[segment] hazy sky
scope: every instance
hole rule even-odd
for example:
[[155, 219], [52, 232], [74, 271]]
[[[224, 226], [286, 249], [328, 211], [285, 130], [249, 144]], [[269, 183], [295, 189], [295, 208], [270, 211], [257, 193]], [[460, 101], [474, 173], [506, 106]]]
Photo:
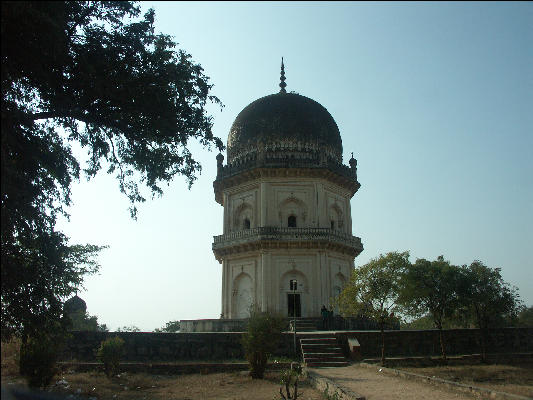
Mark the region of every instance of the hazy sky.
[[[533, 154], [533, 3], [527, 3], [315, 3], [203, 3], [143, 2], [143, 10], [153, 7], [156, 12], [156, 30], [170, 35], [202, 66], [214, 85], [213, 93], [226, 105], [222, 112], [213, 105], [214, 133], [225, 141], [231, 125], [238, 113], [253, 100], [278, 91], [280, 59], [285, 58], [288, 91], [295, 91], [324, 105], [336, 121], [342, 135], [345, 164], [353, 151], [358, 161], [358, 177], [362, 186], [352, 200], [353, 233], [361, 238], [365, 249], [355, 260], [356, 267], [385, 252], [410, 250], [412, 262], [419, 258], [434, 259], [441, 254], [456, 265], [468, 264], [477, 259], [492, 267], [501, 267], [504, 279], [517, 287], [526, 305], [533, 305]], [[191, 148], [204, 169], [190, 191], [183, 178], [176, 178], [162, 196], [140, 206], [137, 222], [130, 219], [127, 199], [119, 191], [117, 181], [103, 172], [88, 183], [83, 179], [74, 188], [70, 222], [59, 225], [77, 243], [107, 244], [111, 247], [100, 254], [101, 273], [88, 279], [80, 296], [86, 300], [89, 312], [111, 328], [133, 324], [147, 331], [177, 319], [219, 318], [221, 307], [221, 266], [211, 253], [212, 236], [222, 234], [223, 208], [215, 202], [212, 184], [216, 174], [216, 154], [194, 144]]]

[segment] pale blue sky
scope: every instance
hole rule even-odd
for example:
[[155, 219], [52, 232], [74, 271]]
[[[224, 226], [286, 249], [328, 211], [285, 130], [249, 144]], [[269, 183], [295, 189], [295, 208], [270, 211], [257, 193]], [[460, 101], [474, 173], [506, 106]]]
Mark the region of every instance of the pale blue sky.
[[[362, 239], [365, 250], [355, 261], [357, 267], [384, 252], [410, 250], [412, 262], [417, 258], [433, 259], [442, 254], [454, 264], [468, 264], [477, 258], [492, 267], [501, 267], [504, 279], [517, 287], [526, 304], [533, 305], [533, 263], [530, 252], [533, 242], [533, 3], [302, 3], [205, 3], [143, 2], [143, 10], [153, 6], [156, 11], [156, 30], [170, 35], [202, 65], [215, 86], [213, 92], [227, 106], [222, 111], [212, 106], [215, 134], [226, 141], [229, 128], [240, 110], [257, 98], [278, 91], [280, 58], [285, 57], [288, 91], [294, 91], [318, 101], [331, 112], [341, 132], [346, 163], [352, 151], [358, 160], [358, 174], [362, 187], [352, 200], [353, 232]], [[174, 179], [162, 197], [141, 205], [137, 222], [129, 218], [127, 198], [120, 194], [115, 179], [102, 173], [88, 184], [83, 180], [74, 189], [71, 223], [60, 225], [76, 241], [110, 245], [101, 255], [101, 272], [85, 281], [87, 290], [79, 295], [88, 303], [88, 311], [112, 328], [132, 324], [148, 331], [174, 319], [218, 318], [220, 312], [221, 268], [211, 252], [212, 236], [222, 233], [222, 207], [215, 202], [212, 186], [216, 173], [215, 153], [193, 145], [194, 154], [205, 168], [189, 192], [183, 178]]]

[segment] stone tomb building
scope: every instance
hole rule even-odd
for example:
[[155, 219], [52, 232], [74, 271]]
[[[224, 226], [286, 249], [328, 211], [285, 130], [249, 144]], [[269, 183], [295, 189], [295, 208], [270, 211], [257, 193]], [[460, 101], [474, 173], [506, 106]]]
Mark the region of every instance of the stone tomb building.
[[263, 97], [251, 103], [240, 112], [232, 125], [227, 144], [227, 165], [222, 154], [217, 155], [217, 176], [214, 182], [215, 200], [224, 207], [223, 234], [215, 237], [212, 247], [215, 257], [222, 265], [222, 319], [236, 319], [249, 317], [250, 307], [287, 316], [308, 317], [319, 317], [322, 305], [330, 306], [330, 299], [339, 294], [354, 267], [354, 259], [363, 249], [360, 238], [353, 236], [350, 200], [361, 186], [357, 180], [357, 163], [352, 154], [348, 166], [343, 164], [341, 136], [336, 123], [328, 111], [316, 101], [295, 93], [286, 93], [283, 65], [279, 93]]

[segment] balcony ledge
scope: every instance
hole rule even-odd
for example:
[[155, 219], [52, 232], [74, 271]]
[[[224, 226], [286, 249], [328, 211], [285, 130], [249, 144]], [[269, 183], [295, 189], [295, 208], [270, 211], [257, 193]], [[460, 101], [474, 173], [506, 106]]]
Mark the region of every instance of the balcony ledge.
[[351, 255], [355, 257], [362, 252], [363, 248], [360, 238], [351, 235], [338, 230], [326, 228], [297, 228], [275, 227], [258, 227], [254, 228], [231, 232], [223, 235], [215, 236], [212, 248], [216, 258], [220, 263], [223, 256], [238, 253], [250, 251], [285, 248], [328, 249]]

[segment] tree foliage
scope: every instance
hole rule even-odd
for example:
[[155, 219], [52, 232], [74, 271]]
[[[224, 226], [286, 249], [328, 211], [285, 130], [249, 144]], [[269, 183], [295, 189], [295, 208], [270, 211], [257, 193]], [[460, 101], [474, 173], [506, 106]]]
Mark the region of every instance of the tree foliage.
[[462, 277], [461, 284], [459, 288], [462, 301], [462, 308], [458, 311], [467, 313], [478, 328], [483, 329], [505, 325], [510, 319], [514, 319], [521, 309], [522, 302], [521, 302], [516, 288], [510, 287], [508, 283], [503, 280], [500, 268], [491, 268], [485, 265], [480, 261], [475, 261], [467, 267], [465, 265], [462, 270]]
[[125, 326], [117, 328], [116, 332], [140, 332], [140, 328], [134, 325], [128, 325], [130, 326]]
[[125, 343], [123, 339], [119, 337], [112, 337], [101, 342], [100, 346], [97, 353], [97, 357], [104, 365], [104, 370], [107, 376], [110, 377], [117, 375], [120, 371], [120, 361], [123, 355], [124, 351], [124, 347]]
[[47, 387], [50, 383], [55, 375], [58, 371], [56, 364], [59, 356], [61, 346], [64, 340], [59, 330], [58, 332], [52, 333], [50, 331], [37, 333], [28, 338], [21, 344], [19, 365], [20, 367], [20, 374], [25, 377], [29, 387], [38, 389]]
[[266, 312], [260, 312], [252, 309], [248, 320], [247, 331], [243, 334], [242, 343], [246, 358], [250, 364], [251, 376], [254, 379], [262, 379], [267, 363], [268, 358], [276, 349], [281, 338], [281, 334], [286, 325], [285, 320]]
[[433, 326], [439, 329], [439, 333], [442, 357], [446, 360], [446, 353], [442, 330], [445, 318], [451, 317], [458, 307], [459, 303], [458, 289], [460, 277], [460, 271], [458, 267], [450, 265], [449, 261], [445, 261], [443, 256], [439, 256], [436, 261], [429, 261], [425, 259], [417, 259], [416, 262], [408, 267], [402, 276], [401, 283], [401, 293], [398, 301], [411, 316], [420, 317], [429, 313], [432, 319]]
[[5, 243], [2, 236], [2, 263], [1, 267], [2, 307], [2, 338], [6, 340], [11, 334], [34, 336], [37, 332], [50, 325], [50, 320], [60, 321], [63, 313], [62, 299], [68, 297], [82, 284], [83, 276], [97, 271], [98, 265], [94, 259], [101, 247], [89, 245], [84, 246], [74, 245], [67, 245], [65, 236], [53, 231], [44, 232], [37, 229], [33, 231], [26, 230], [10, 243]]
[[460, 317], [465, 317], [473, 321], [476, 327], [480, 329], [481, 335], [482, 359], [486, 360], [486, 350], [487, 332], [489, 328], [505, 325], [509, 320], [516, 320], [518, 314], [522, 308], [522, 303], [520, 299], [516, 288], [511, 287], [502, 278], [500, 268], [491, 268], [485, 265], [480, 261], [475, 261], [468, 266], [463, 266], [462, 271], [462, 275], [458, 289], [462, 305], [457, 311]]
[[68, 315], [69, 322], [68, 329], [74, 331], [93, 331], [106, 332], [109, 330], [105, 324], [99, 324], [97, 316], [92, 316], [86, 312], [76, 312]]
[[533, 306], [529, 306], [531, 307], [523, 307], [519, 313], [518, 316], [518, 326], [523, 327], [533, 327]]
[[[7, 335], [37, 326], [46, 318], [58, 318], [61, 301], [79, 287], [85, 274], [96, 272], [98, 266], [94, 260], [101, 246], [72, 246], [65, 235], [55, 229], [57, 215], [66, 215], [71, 201], [71, 183], [78, 179], [83, 167], [89, 179], [103, 168], [117, 176], [120, 190], [130, 199], [132, 216], [136, 213], [136, 204], [145, 200], [138, 184], [146, 186], [154, 196], [162, 194], [162, 185], [177, 175], [184, 175], [191, 185], [201, 168], [187, 147], [192, 138], [205, 146], [223, 149], [222, 141], [212, 135], [212, 119], [205, 110], [207, 102], [221, 103], [210, 92], [212, 87], [199, 64], [194, 63], [186, 52], [178, 49], [170, 36], [154, 33], [154, 11], [150, 10], [141, 18], [139, 7], [132, 2], [45, 2], [17, 2], [2, 2], [1, 19], [2, 64], [1, 147], [1, 221], [2, 333]], [[86, 151], [88, 160], [78, 160], [70, 148], [75, 143]]]
[[180, 330], [180, 322], [181, 321], [178, 320], [174, 321], [170, 321], [166, 323], [164, 327], [155, 329], [154, 332], [159, 333], [172, 333], [179, 332]]
[[353, 271], [349, 284], [342, 291], [338, 300], [340, 310], [343, 315], [365, 316], [377, 320], [382, 334], [382, 363], [384, 362], [385, 354], [384, 330], [387, 323], [396, 317], [393, 315], [399, 311], [398, 300], [400, 293], [400, 282], [401, 274], [409, 267], [409, 252], [391, 252], [373, 259], [368, 263]]

